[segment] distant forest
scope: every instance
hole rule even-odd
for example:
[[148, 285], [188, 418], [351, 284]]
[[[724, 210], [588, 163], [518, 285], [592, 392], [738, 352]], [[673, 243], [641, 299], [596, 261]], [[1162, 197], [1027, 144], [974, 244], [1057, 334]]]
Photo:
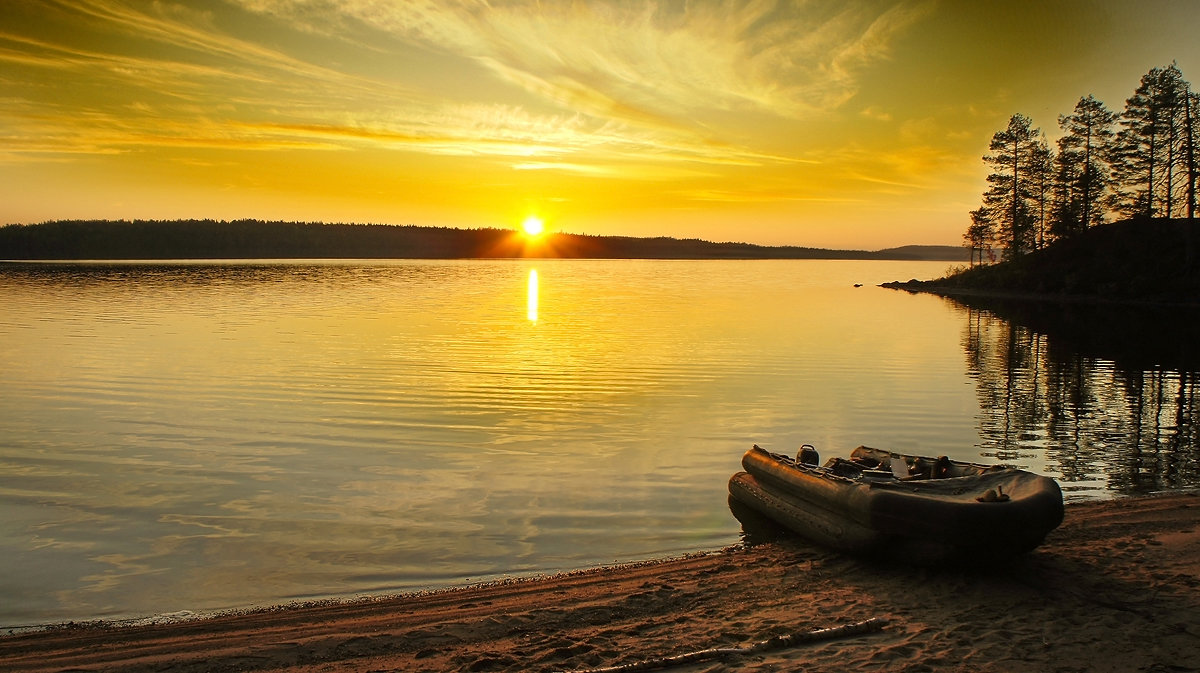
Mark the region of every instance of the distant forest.
[[718, 259], [801, 259], [966, 260], [965, 250], [952, 246], [908, 246], [877, 251], [837, 250], [789, 246], [762, 246], [743, 243], [716, 243], [696, 239], [648, 238], [549, 233], [532, 240], [512, 230], [491, 228], [467, 229], [369, 224], [333, 224], [248, 220], [226, 221], [202, 220], [155, 221], [88, 221], [70, 220], [27, 225], [13, 224], [0, 227], [0, 260], [95, 259], [239, 259], [358, 258], [469, 259], [539, 257], [567, 258]]
[[[1124, 219], [1143, 221], [1194, 219], [1197, 202], [1197, 143], [1200, 139], [1200, 96], [1192, 90], [1175, 63], [1150, 69], [1118, 114], [1090, 95], [1081, 98], [1071, 113], [1057, 117], [1062, 134], [1052, 149], [1043, 133], [1023, 114], [1012, 115], [1006, 128], [994, 134], [984, 161], [991, 170], [980, 208], [970, 212], [970, 223], [964, 236], [972, 262], [994, 261], [998, 255], [1010, 260], [1058, 241], [1069, 240], [1105, 222]], [[1191, 263], [1195, 242], [1190, 233], [1184, 242]]]

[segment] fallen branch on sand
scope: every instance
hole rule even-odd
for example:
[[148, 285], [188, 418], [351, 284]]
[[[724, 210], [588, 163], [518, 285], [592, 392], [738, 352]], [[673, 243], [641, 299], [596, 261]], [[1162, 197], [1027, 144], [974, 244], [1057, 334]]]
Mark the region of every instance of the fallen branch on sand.
[[771, 650], [788, 648], [807, 643], [866, 634], [880, 631], [889, 621], [885, 618], [872, 618], [860, 622], [834, 627], [776, 637], [742, 647], [713, 648], [612, 666], [577, 670], [569, 673], [626, 673], [651, 670], [727, 657], [739, 656]]

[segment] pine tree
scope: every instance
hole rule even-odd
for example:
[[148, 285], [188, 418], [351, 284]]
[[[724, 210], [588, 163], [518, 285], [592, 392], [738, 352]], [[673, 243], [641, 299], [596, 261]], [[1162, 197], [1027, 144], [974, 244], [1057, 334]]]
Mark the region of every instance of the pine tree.
[[1174, 217], [1177, 213], [1177, 207], [1183, 199], [1183, 195], [1186, 191], [1183, 177], [1187, 174], [1184, 166], [1185, 152], [1185, 122], [1187, 94], [1187, 84], [1177, 66], [1173, 64], [1164, 70], [1163, 95], [1161, 102], [1165, 127], [1166, 155], [1164, 195], [1165, 199], [1165, 217]]
[[1118, 116], [1106, 108], [1103, 103], [1089, 95], [1079, 100], [1072, 114], [1059, 116], [1059, 126], [1065, 132], [1058, 142], [1058, 157], [1056, 176], [1058, 182], [1054, 218], [1054, 231], [1059, 236], [1071, 236], [1103, 222], [1111, 184], [1108, 159], [1112, 153], [1115, 134], [1113, 126]]
[[1049, 234], [1047, 226], [1051, 219], [1055, 153], [1049, 147], [1043, 135], [1033, 148], [1031, 152], [1031, 178], [1033, 182], [1033, 187], [1032, 191], [1036, 202], [1036, 230], [1033, 243], [1036, 249], [1040, 249], [1048, 243]]
[[984, 260], [984, 253], [991, 253], [990, 242], [994, 239], [993, 225], [989, 211], [984, 206], [970, 212], [971, 223], [963, 236], [970, 250], [970, 265], [975, 266], [977, 258], [981, 265]]
[[1200, 138], [1200, 122], [1197, 118], [1197, 114], [1200, 110], [1200, 95], [1190, 91], [1190, 84], [1186, 88], [1185, 105], [1185, 132], [1186, 150], [1185, 155], [1187, 174], [1187, 188], [1186, 192], [1187, 204], [1186, 212], [1187, 222], [1185, 226], [1185, 257], [1187, 269], [1191, 269], [1195, 260], [1194, 220], [1197, 203], [1197, 184], [1198, 180], [1196, 154], [1196, 143]]
[[1184, 156], [1186, 172], [1186, 216], [1189, 221], [1193, 221], [1197, 204], [1197, 153], [1196, 142], [1200, 141], [1200, 119], [1196, 118], [1200, 110], [1200, 94], [1190, 91], [1190, 85], [1185, 82], [1184, 117], [1184, 135], [1185, 149]]
[[1163, 68], [1152, 68], [1142, 79], [1133, 96], [1128, 99], [1122, 116], [1116, 165], [1123, 187], [1121, 209], [1131, 217], [1170, 217], [1176, 215], [1180, 204], [1186, 201], [1187, 184], [1190, 177], [1186, 168], [1187, 146], [1187, 123], [1189, 87], [1178, 67], [1174, 64]]
[[1040, 130], [1034, 129], [1030, 118], [1016, 113], [1010, 119], [1006, 129], [995, 133], [989, 146], [992, 153], [982, 159], [994, 170], [987, 178], [990, 187], [984, 195], [984, 206], [992, 216], [997, 241], [1005, 250], [1006, 258], [1016, 258], [1035, 246], [1036, 203], [1035, 184], [1032, 178], [1035, 162], [1034, 155], [1039, 146], [1044, 146], [1040, 139]]
[[1055, 239], [1069, 238], [1082, 232], [1084, 220], [1081, 199], [1077, 191], [1082, 181], [1082, 165], [1074, 151], [1064, 151], [1060, 149], [1055, 160], [1055, 175], [1052, 200], [1051, 233]]

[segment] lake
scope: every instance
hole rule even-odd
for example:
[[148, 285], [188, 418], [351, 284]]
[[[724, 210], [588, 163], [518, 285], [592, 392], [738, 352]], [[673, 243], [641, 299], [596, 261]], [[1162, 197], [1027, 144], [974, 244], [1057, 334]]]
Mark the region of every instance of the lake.
[[[979, 461], [1012, 463], [1059, 478], [1068, 499], [1097, 498], [1200, 485], [1196, 367], [1163, 316], [1134, 324], [1132, 348], [1105, 343], [1110, 319], [1081, 335], [1052, 324], [1058, 315], [1027, 319], [1004, 307], [980, 308], [876, 287], [880, 282], [941, 276], [946, 262], [817, 261], [396, 261], [341, 261], [21, 264], [0, 265], [0, 438], [0, 628], [96, 618], [115, 619], [415, 590], [721, 548], [739, 542], [741, 527], [728, 508], [726, 482], [751, 444], [789, 453], [808, 442], [830, 457], [861, 444]], [[1166, 350], [1147, 342], [1148, 332], [1165, 334]]]

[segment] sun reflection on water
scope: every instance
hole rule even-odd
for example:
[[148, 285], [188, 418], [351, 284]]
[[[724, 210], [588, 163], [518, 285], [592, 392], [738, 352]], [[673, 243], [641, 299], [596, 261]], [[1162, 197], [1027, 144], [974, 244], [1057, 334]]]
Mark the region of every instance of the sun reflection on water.
[[529, 321], [536, 323], [538, 319], [538, 308], [539, 286], [538, 274], [536, 269], [531, 269], [528, 277], [527, 300], [527, 317]]

